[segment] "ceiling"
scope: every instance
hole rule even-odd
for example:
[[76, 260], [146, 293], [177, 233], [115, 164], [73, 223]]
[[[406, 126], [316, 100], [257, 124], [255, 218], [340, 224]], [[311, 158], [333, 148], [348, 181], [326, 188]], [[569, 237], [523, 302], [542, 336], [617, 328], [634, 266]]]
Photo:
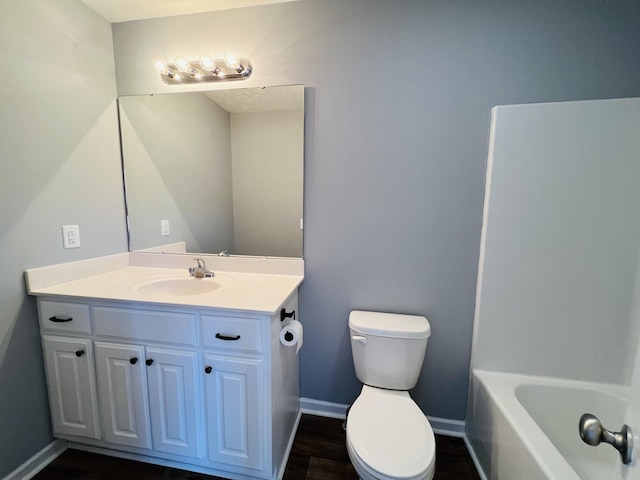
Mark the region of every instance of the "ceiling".
[[203, 92], [224, 109], [231, 113], [250, 113], [270, 111], [284, 111], [299, 110], [303, 109], [304, 101], [303, 85], [293, 85], [289, 86], [280, 86], [261, 88], [219, 90]]
[[296, 1], [297, 0], [80, 0], [86, 5], [108, 21], [114, 23], [151, 18], [188, 14], [245, 7]]

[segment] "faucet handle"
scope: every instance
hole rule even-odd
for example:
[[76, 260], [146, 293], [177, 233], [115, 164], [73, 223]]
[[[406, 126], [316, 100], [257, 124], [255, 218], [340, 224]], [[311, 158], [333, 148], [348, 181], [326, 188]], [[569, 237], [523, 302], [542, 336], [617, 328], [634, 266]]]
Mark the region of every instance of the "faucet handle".
[[198, 268], [206, 268], [206, 264], [204, 260], [205, 259], [200, 258], [196, 258], [194, 261], [196, 262]]
[[623, 464], [630, 464], [632, 461], [633, 439], [633, 433], [630, 427], [626, 424], [622, 426], [621, 432], [611, 432], [603, 426], [598, 418], [591, 414], [586, 413], [580, 418], [579, 425], [579, 431], [581, 439], [587, 444], [592, 446], [596, 446], [603, 442], [610, 444], [620, 452], [621, 457]]

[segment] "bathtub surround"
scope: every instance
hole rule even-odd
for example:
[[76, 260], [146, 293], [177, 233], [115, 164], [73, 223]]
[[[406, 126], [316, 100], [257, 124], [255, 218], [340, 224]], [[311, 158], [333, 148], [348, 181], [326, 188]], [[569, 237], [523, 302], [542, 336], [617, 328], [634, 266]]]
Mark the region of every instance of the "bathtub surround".
[[526, 471], [526, 478], [571, 479], [617, 478], [623, 471], [627, 480], [640, 478], [640, 470], [622, 466], [618, 452], [606, 445], [590, 447], [581, 442], [577, 427], [582, 413], [595, 414], [610, 430], [619, 431], [625, 422], [638, 431], [640, 418], [634, 398], [640, 397], [640, 373], [637, 362], [640, 317], [637, 305], [639, 296], [640, 222], [634, 212], [640, 201], [638, 153], [640, 149], [640, 98], [495, 107], [493, 111], [472, 362], [472, 382], [466, 431], [487, 478], [512, 478]]
[[[640, 165], [636, 159], [640, 150], [640, 98], [517, 106], [502, 106], [494, 108], [480, 270], [472, 367], [480, 369], [612, 383], [628, 382], [635, 356], [637, 338], [634, 334], [636, 282], [640, 249], [640, 223], [633, 211], [633, 205], [640, 205]], [[593, 355], [604, 345], [617, 346], [604, 355]]]
[[[640, 96], [640, 19], [638, 2], [528, 1], [314, 0], [149, 21], [130, 22], [112, 27], [76, 0], [0, 1], [0, 42], [5, 70], [0, 98], [1, 187], [0, 378], [0, 478], [8, 474], [52, 441], [35, 305], [26, 295], [22, 271], [39, 266], [125, 252], [127, 247], [116, 129], [114, 47], [116, 51], [118, 94], [158, 91], [163, 85], [152, 65], [154, 55], [175, 56], [234, 40], [234, 49], [250, 58], [257, 70], [242, 86], [305, 84], [307, 108], [305, 132], [305, 282], [301, 290], [300, 309], [305, 315], [305, 346], [300, 355], [302, 396], [312, 399], [350, 405], [360, 388], [353, 371], [347, 331], [348, 312], [354, 308], [423, 315], [430, 319], [433, 333], [422, 376], [412, 395], [427, 415], [461, 421], [465, 413], [490, 109], [497, 104]], [[415, 68], [405, 76], [381, 75], [381, 58], [411, 59]], [[80, 225], [82, 247], [63, 251], [60, 226]]]

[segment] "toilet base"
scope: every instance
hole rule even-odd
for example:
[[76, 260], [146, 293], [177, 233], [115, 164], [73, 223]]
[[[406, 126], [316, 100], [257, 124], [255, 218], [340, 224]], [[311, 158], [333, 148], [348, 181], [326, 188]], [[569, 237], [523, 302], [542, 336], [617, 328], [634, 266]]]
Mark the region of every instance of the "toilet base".
[[352, 465], [358, 474], [360, 480], [378, 480], [367, 472], [362, 466], [353, 452], [351, 446], [349, 442], [347, 442], [347, 452]]
[[435, 440], [432, 429], [423, 413], [413, 401], [407, 391], [392, 391], [364, 385], [361, 393], [352, 406], [347, 419], [346, 440], [347, 451], [352, 465], [362, 480], [432, 480], [435, 473]]
[[[387, 477], [382, 479], [371, 472], [362, 464], [357, 455], [353, 450], [351, 446], [349, 440], [346, 443], [347, 448], [347, 452], [352, 465], [358, 475], [360, 480], [392, 480]], [[413, 480], [432, 480], [435, 474], [435, 469], [433, 469], [423, 477], [419, 479], [410, 479]]]

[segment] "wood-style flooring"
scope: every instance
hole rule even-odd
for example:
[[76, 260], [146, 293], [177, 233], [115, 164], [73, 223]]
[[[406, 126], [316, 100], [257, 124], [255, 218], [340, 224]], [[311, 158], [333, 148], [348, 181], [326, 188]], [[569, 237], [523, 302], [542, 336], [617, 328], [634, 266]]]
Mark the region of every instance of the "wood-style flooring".
[[[284, 475], [284, 480], [340, 480], [359, 479], [348, 458], [345, 443], [345, 435], [341, 420], [303, 414]], [[219, 478], [176, 469], [69, 449], [34, 477], [34, 480], [168, 480], [219, 480]], [[436, 472], [434, 480], [481, 480], [462, 439], [436, 435]]]

